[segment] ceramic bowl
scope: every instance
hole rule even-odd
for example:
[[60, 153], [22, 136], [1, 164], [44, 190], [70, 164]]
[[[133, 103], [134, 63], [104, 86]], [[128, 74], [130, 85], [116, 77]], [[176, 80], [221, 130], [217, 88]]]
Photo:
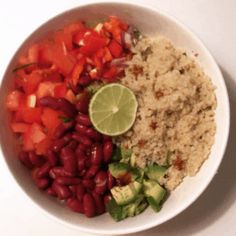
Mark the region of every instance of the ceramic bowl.
[[[42, 25], [37, 29], [26, 39], [12, 58], [2, 80], [0, 92], [0, 106], [3, 109], [0, 118], [0, 134], [2, 150], [1, 158], [5, 158], [10, 174], [12, 175], [24, 193], [41, 209], [49, 216], [63, 224], [83, 231], [99, 234], [124, 234], [141, 231], [161, 224], [174, 217], [193, 203], [206, 188], [216, 173], [223, 157], [227, 142], [229, 130], [229, 105], [228, 96], [224, 80], [218, 66], [209, 52], [200, 40], [188, 29], [181, 23], [172, 17], [159, 10], [142, 5], [113, 2], [107, 2], [103, 3], [96, 3], [77, 7], [62, 13], [51, 19]], [[31, 44], [43, 37], [49, 32], [62, 27], [69, 22], [81, 19], [86, 21], [104, 17], [108, 15], [115, 15], [132, 25], [134, 25], [144, 34], [151, 35], [157, 33], [161, 34], [169, 38], [176, 46], [184, 48], [189, 54], [198, 53], [196, 59], [200, 64], [206, 73], [211, 77], [212, 81], [216, 88], [217, 105], [215, 118], [217, 127], [214, 144], [209, 157], [195, 177], [186, 177], [183, 182], [170, 196], [159, 213], [154, 213], [150, 208], [138, 216], [116, 223], [108, 214], [104, 214], [98, 217], [88, 219], [84, 215], [73, 213], [62, 205], [38, 190], [35, 186], [28, 171], [21, 165], [16, 156], [18, 148], [12, 133], [9, 127], [9, 119], [7, 111], [5, 109], [5, 101], [6, 95], [12, 86], [13, 80], [12, 70], [15, 66], [17, 57]]]

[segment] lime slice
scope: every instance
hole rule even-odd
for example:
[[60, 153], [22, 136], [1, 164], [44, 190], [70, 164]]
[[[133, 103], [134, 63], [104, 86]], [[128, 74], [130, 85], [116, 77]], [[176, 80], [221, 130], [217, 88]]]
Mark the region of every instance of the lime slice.
[[124, 133], [130, 129], [134, 122], [136, 117], [137, 107], [138, 106], [136, 98], [134, 94], [131, 90], [124, 86], [120, 84], [113, 83], [104, 86], [95, 93], [90, 102], [89, 107], [89, 112], [90, 118], [95, 128], [101, 133], [111, 136], [116, 136]]

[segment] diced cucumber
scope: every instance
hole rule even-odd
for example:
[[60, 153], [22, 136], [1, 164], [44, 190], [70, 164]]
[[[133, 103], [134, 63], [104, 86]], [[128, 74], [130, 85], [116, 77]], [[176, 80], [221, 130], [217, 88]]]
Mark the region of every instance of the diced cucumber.
[[113, 197], [118, 205], [125, 205], [135, 200], [137, 197], [142, 188], [142, 184], [136, 181], [133, 182], [127, 185], [123, 186], [116, 186], [111, 189], [111, 193]]

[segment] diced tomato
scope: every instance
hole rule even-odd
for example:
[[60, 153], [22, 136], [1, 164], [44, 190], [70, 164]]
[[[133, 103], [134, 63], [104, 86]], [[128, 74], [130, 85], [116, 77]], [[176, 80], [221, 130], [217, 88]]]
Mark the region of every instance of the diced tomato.
[[66, 50], [71, 50], [72, 48], [72, 35], [68, 32], [66, 32], [61, 30], [56, 32], [55, 31], [54, 37], [54, 41], [55, 39], [56, 44], [62, 44], [63, 46], [63, 43], [66, 48]]
[[48, 82], [41, 82], [36, 92], [37, 99], [47, 96], [54, 96], [54, 91], [55, 87], [59, 84], [57, 83], [55, 83], [47, 81]]
[[13, 131], [13, 132], [18, 133], [22, 133], [26, 132], [30, 125], [22, 122], [13, 122], [11, 123], [11, 127]]
[[19, 87], [23, 88], [24, 92], [27, 94], [29, 94], [34, 93], [37, 88], [39, 84], [42, 79], [42, 75], [35, 71], [34, 71], [30, 74], [21, 74], [21, 75], [17, 77], [16, 82]]
[[61, 83], [61, 84], [56, 85], [54, 89], [54, 95], [56, 98], [65, 97], [66, 93], [68, 89], [67, 90], [67, 85], [65, 83]]
[[41, 63], [54, 63], [58, 68], [61, 73], [65, 76], [69, 74], [73, 68], [75, 61], [75, 60], [71, 55], [66, 53], [63, 48], [63, 45], [61, 44], [49, 43], [45, 43], [43, 46], [40, 56]]
[[85, 29], [85, 27], [83, 23], [79, 21], [68, 25], [64, 27], [64, 32], [67, 33], [71, 34], [72, 36], [76, 33]]
[[83, 29], [76, 33], [73, 37], [73, 42], [79, 46], [83, 46], [85, 45], [85, 41], [84, 40], [85, 36], [87, 36], [91, 34], [92, 34], [92, 30], [90, 29], [84, 29], [86, 28]]
[[50, 108], [44, 108], [42, 114], [41, 119], [43, 124], [47, 129], [47, 131], [49, 135], [53, 135], [57, 127], [61, 122], [60, 118], [61, 114], [59, 111], [54, 110]]
[[23, 135], [23, 145], [24, 145], [23, 149], [27, 151], [34, 150], [34, 144], [40, 143], [40, 142], [46, 138], [46, 134], [43, 131], [43, 127], [40, 125], [36, 123], [34, 123], [30, 126], [29, 126], [25, 133]]
[[27, 130], [24, 132], [23, 137], [23, 150], [28, 151], [34, 150], [34, 144], [31, 138], [31, 126], [29, 126]]
[[17, 90], [13, 90], [15, 91], [10, 92], [7, 97], [6, 100], [6, 105], [9, 110], [13, 111], [17, 111], [20, 106], [22, 101], [24, 97], [24, 94], [21, 92]]
[[109, 49], [107, 48], [109, 47], [105, 47], [104, 50], [104, 54], [102, 59], [104, 64], [105, 63], [111, 61], [113, 58]]
[[36, 105], [36, 95], [34, 94], [30, 94], [32, 95], [28, 95], [26, 99], [26, 106], [28, 107], [32, 107], [33, 109]]
[[119, 43], [114, 40], [112, 40], [108, 46], [109, 49], [112, 55], [117, 58], [121, 56], [122, 55], [122, 51], [123, 51], [122, 47]]
[[72, 90], [70, 88], [66, 93], [65, 98], [73, 104], [76, 103], [76, 97]]
[[33, 123], [31, 126], [31, 139], [34, 144], [37, 143], [41, 142], [42, 140], [46, 138], [46, 134], [43, 131], [43, 127], [40, 125], [36, 123]]
[[45, 138], [41, 141], [39, 143], [35, 144], [35, 148], [36, 154], [41, 155], [45, 155], [47, 152], [52, 143], [52, 140], [48, 137]]
[[84, 68], [85, 60], [83, 57], [81, 60], [77, 62], [77, 63], [74, 67], [72, 71], [71, 78], [72, 83], [73, 85], [77, 85], [79, 78]]
[[128, 29], [128, 25], [125, 23], [121, 21], [116, 17], [114, 16], [110, 16], [108, 21], [104, 23], [104, 27], [107, 31], [111, 33], [113, 37], [117, 42], [121, 43], [121, 35], [122, 31], [126, 31]]
[[28, 50], [28, 63], [37, 63], [39, 58], [39, 49], [40, 51], [39, 46], [38, 44], [33, 44]]
[[117, 67], [113, 66], [111, 66], [111, 67], [104, 71], [103, 75], [104, 79], [108, 80], [109, 81], [115, 81], [116, 79], [117, 73], [118, 75], [118, 71]]
[[80, 47], [80, 52], [87, 56], [90, 56], [95, 53], [101, 48], [106, 46], [107, 42], [106, 38], [102, 37], [101, 37], [96, 33], [94, 32], [87, 35], [85, 33], [84, 39], [83, 37], [84, 43], [84, 45]]
[[41, 108], [36, 107], [36, 108], [25, 107], [20, 109], [15, 113], [15, 120], [20, 122], [22, 121], [28, 123], [33, 123], [35, 122], [40, 123], [41, 121], [41, 115], [42, 111]]
[[100, 57], [96, 56], [96, 53], [93, 57], [93, 60], [96, 67], [97, 68], [101, 69], [103, 67], [102, 58], [103, 57]]
[[47, 69], [49, 70], [44, 69], [43, 71], [42, 69], [43, 78], [43, 82], [45, 81], [56, 82], [54, 83], [58, 82], [62, 82], [62, 77], [58, 71], [55, 70], [57, 69]]

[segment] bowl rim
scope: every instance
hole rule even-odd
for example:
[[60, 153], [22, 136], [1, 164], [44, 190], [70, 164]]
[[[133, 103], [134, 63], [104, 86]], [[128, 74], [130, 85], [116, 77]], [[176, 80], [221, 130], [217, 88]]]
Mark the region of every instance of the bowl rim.
[[197, 199], [206, 189], [213, 179], [223, 159], [225, 151], [227, 146], [230, 128], [230, 108], [229, 97], [227, 89], [224, 78], [220, 69], [218, 65], [209, 50], [198, 36], [188, 27], [173, 15], [160, 8], [156, 6], [151, 6], [141, 3], [128, 2], [128, 0], [124, 1], [114, 0], [104, 1], [92, 1], [88, 3], [79, 3], [76, 5], [58, 13], [54, 15], [47, 20], [41, 23], [28, 35], [25, 38], [20, 44], [15, 52], [9, 60], [6, 68], [1, 79], [0, 84], [1, 84], [5, 76], [11, 61], [14, 56], [19, 50], [25, 42], [27, 40], [40, 28], [49, 22], [57, 18], [66, 13], [78, 8], [99, 5], [113, 4], [117, 5], [138, 7], [146, 9], [152, 12], [160, 15], [177, 25], [185, 31], [198, 45], [204, 52], [213, 66], [216, 73], [221, 80], [223, 92], [225, 96], [226, 112], [224, 121], [225, 123], [225, 138], [221, 145], [218, 163], [215, 165], [215, 169], [211, 171], [212, 173], [209, 179], [202, 184], [197, 193], [192, 197], [190, 201], [182, 205], [182, 207], [178, 209], [171, 214], [168, 215], [162, 220], [157, 223], [156, 221], [147, 222], [145, 225], [137, 226], [127, 229], [121, 229], [117, 228], [113, 230], [98, 230], [94, 228], [89, 228], [74, 224], [66, 221], [50, 213], [47, 209], [43, 207], [33, 199], [30, 196], [27, 192], [23, 190], [18, 181], [16, 177], [12, 174], [2, 149], [2, 145], [0, 145], [0, 156], [2, 156], [10, 176], [11, 176], [19, 190], [40, 210], [46, 215], [50, 218], [63, 225], [68, 226], [73, 229], [79, 230], [83, 232], [90, 233], [105, 235], [114, 234], [112, 235], [117, 235], [140, 232], [160, 225], [166, 222], [175, 217], [182, 212], [197, 200]]

